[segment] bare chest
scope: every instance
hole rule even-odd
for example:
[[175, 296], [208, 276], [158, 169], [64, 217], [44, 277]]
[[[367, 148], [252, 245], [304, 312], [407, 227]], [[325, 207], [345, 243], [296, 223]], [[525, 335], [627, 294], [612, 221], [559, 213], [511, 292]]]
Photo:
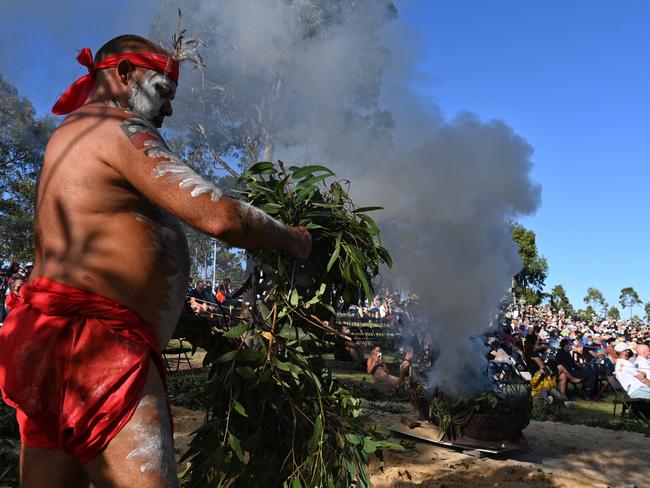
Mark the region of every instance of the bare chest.
[[190, 263], [186, 237], [181, 224], [176, 218], [159, 209], [142, 211], [132, 211], [133, 217], [147, 237], [139, 253], [148, 270], [146, 284], [148, 291], [147, 296], [150, 300], [147, 313], [150, 323], [155, 324], [158, 331], [158, 336], [163, 346], [171, 337], [183, 306], [189, 277], [189, 271]]

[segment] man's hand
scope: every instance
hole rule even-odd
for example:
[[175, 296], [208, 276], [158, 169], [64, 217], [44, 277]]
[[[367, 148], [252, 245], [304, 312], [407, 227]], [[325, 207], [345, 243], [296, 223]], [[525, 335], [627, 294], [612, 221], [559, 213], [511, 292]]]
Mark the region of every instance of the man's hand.
[[288, 249], [291, 255], [298, 259], [302, 260], [307, 258], [311, 252], [312, 245], [312, 241], [310, 233], [305, 227], [300, 226], [298, 227], [290, 227], [293, 239]]

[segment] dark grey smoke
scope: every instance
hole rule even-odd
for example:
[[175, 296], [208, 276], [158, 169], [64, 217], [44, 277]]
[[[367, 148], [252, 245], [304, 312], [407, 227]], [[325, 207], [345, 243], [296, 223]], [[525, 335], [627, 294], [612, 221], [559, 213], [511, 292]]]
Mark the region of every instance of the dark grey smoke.
[[[540, 201], [540, 187], [530, 180], [532, 148], [502, 121], [482, 121], [477, 115], [467, 112], [445, 121], [438, 106], [416, 93], [412, 86], [424, 82], [415, 65], [422, 46], [411, 26], [401, 24], [390, 2], [372, 0], [352, 2], [316, 1], [189, 0], [165, 3], [157, 18], [154, 31], [163, 38], [173, 30], [175, 8], [182, 5], [188, 32], [207, 41], [202, 51], [207, 67], [203, 74], [191, 73], [192, 84], [182, 86], [179, 97], [187, 103], [175, 106], [182, 129], [190, 128], [199, 119], [205, 122], [213, 144], [226, 154], [235, 146], [228, 144], [244, 134], [257, 140], [251, 159], [281, 158], [298, 163], [324, 162], [352, 181], [352, 192], [360, 203], [383, 205], [386, 210], [376, 215], [395, 260], [394, 274], [419, 296], [442, 350], [431, 383], [453, 393], [470, 392], [479, 386], [484, 349], [468, 338], [486, 329], [498, 303], [521, 264], [510, 236], [508, 221], [535, 211]], [[273, 107], [268, 89], [281, 80], [280, 101]], [[305, 22], [315, 27], [305, 41]], [[205, 103], [194, 103], [200, 97]]]

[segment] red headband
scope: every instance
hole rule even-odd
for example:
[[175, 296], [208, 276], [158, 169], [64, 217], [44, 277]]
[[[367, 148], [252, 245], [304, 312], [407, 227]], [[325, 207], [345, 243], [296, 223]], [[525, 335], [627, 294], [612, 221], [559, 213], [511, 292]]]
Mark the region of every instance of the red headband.
[[162, 73], [174, 82], [178, 84], [179, 70], [179, 62], [164, 55], [151, 52], [130, 52], [109, 56], [105, 58], [95, 66], [93, 62], [93, 57], [90, 49], [84, 47], [76, 58], [79, 63], [88, 68], [89, 73], [76, 80], [57, 101], [51, 111], [57, 115], [68, 114], [83, 105], [95, 85], [95, 72], [99, 70], [117, 66], [122, 59], [130, 61], [133, 65], [154, 70]]

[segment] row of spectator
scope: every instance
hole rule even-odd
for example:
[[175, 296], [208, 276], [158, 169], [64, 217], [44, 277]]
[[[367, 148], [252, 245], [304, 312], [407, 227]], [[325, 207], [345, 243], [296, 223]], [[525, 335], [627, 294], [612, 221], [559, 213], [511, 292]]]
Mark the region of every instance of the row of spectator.
[[2, 302], [0, 308], [0, 327], [12, 308], [16, 306], [18, 302], [18, 296], [21, 288], [30, 276], [33, 266], [33, 262], [27, 262], [24, 266], [20, 266], [17, 262], [12, 262], [8, 268], [0, 270], [0, 297], [2, 297]]
[[555, 398], [567, 401], [567, 384], [573, 383], [581, 387], [584, 396], [593, 400], [598, 400], [600, 382], [606, 382], [613, 374], [631, 398], [650, 398], [650, 368], [648, 364], [648, 357], [650, 350], [650, 332], [646, 326], [628, 321], [604, 321], [588, 323], [565, 318], [561, 312], [556, 313], [548, 307], [536, 306], [524, 306], [516, 308], [512, 307], [506, 314], [506, 320], [497, 331], [488, 335], [486, 343], [489, 348], [488, 359], [498, 367], [503, 364], [508, 364], [523, 372], [523, 376], [530, 379], [533, 393], [537, 399], [551, 400]]

